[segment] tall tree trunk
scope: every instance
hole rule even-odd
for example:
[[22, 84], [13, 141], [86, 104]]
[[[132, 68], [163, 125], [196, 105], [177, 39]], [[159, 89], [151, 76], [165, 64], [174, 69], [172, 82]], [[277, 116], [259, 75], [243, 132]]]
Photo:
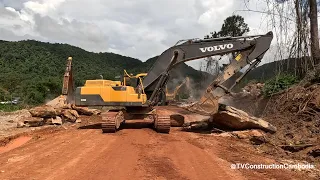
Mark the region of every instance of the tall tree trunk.
[[309, 0], [310, 12], [309, 19], [310, 17], [310, 23], [311, 29], [310, 27], [311, 41], [311, 54], [314, 59], [315, 64], [319, 64], [320, 62], [320, 53], [319, 44], [318, 29], [318, 25], [317, 8], [317, 4], [316, 0]]
[[[295, 0], [296, 19], [297, 31], [297, 44], [295, 64], [295, 75], [302, 75], [300, 74], [302, 70], [301, 61], [298, 61], [298, 59], [300, 59], [302, 55], [302, 37], [302, 24], [301, 7], [300, 0]], [[299, 65], [296, 63], [300, 62]]]

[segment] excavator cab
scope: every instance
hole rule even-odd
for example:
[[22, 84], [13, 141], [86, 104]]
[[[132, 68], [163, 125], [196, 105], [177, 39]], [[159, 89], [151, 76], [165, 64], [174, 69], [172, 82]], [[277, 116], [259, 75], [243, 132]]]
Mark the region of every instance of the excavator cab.
[[87, 80], [84, 86], [76, 88], [75, 104], [78, 106], [121, 106], [125, 107], [130, 106], [141, 106], [146, 103], [147, 97], [145, 93], [144, 93], [142, 81], [144, 76], [146, 76], [146, 73], [142, 73], [135, 76], [128, 74], [125, 69], [124, 72], [123, 81], [115, 81], [99, 79], [100, 80]]
[[136, 87], [140, 85], [143, 86], [142, 84], [143, 78], [148, 74], [146, 73], [141, 73], [134, 76], [133, 74], [129, 74], [126, 70], [124, 70], [123, 81], [123, 85], [127, 86], [131, 86]]

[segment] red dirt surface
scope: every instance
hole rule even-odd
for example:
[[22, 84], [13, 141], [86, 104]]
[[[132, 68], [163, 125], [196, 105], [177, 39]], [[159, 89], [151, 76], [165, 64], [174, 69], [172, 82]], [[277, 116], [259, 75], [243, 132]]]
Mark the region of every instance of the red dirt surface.
[[304, 179], [308, 178], [306, 173], [287, 170], [234, 170], [230, 168], [231, 163], [275, 163], [276, 161], [270, 157], [257, 153], [255, 149], [251, 146], [229, 137], [218, 137], [210, 135], [182, 132], [177, 128], [173, 128], [170, 134], [159, 134], [148, 128], [141, 128], [136, 127], [123, 129], [115, 134], [102, 134], [100, 129], [78, 129], [68, 126], [68, 130], [59, 127], [60, 131], [50, 131], [38, 133], [36, 131], [32, 140], [21, 146], [4, 153], [0, 157], [0, 179], [4, 180], [9, 179], [121, 179]]
[[2, 147], [0, 147], [0, 154], [7, 152], [11, 150], [19, 147], [26, 143], [30, 140], [32, 139], [32, 137], [26, 136], [22, 136], [20, 137], [19, 137], [15, 139], [6, 145]]

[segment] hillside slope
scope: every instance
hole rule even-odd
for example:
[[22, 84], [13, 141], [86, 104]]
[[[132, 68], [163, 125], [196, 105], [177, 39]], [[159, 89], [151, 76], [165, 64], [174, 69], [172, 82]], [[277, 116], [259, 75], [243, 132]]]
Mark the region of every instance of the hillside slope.
[[[46, 100], [61, 94], [62, 78], [65, 68], [66, 59], [69, 55], [73, 57], [73, 69], [75, 81], [75, 85], [79, 86], [83, 85], [86, 79], [99, 79], [101, 74], [105, 79], [114, 79], [115, 76], [122, 75], [123, 69], [127, 69], [129, 73], [147, 72], [156, 58], [152, 58], [145, 63], [137, 59], [112, 53], [94, 53], [86, 51], [80, 48], [65, 44], [53, 44], [40, 42], [32, 40], [13, 42], [0, 41], [0, 101], [7, 100], [13, 97], [21, 97], [25, 104], [35, 104], [42, 103]], [[198, 81], [201, 76], [201, 73], [186, 65], [183, 64], [177, 68], [177, 72], [185, 73]]]
[[[170, 71], [170, 75], [171, 79], [184, 79], [185, 76], [191, 77], [192, 79], [197, 81], [202, 79], [201, 78], [204, 76], [209, 74], [207, 73], [198, 71], [189, 66], [184, 63], [178, 65]], [[152, 67], [156, 60], [157, 60], [158, 56], [157, 56], [147, 60], [147, 61], [137, 67], [132, 69], [133, 72], [138, 72], [145, 69], [148, 70]]]
[[[259, 66], [248, 73], [243, 79], [233, 90], [235, 91], [239, 91], [248, 83], [252, 81], [262, 82], [263, 83], [269, 80], [282, 74], [282, 75], [286, 74], [295, 76], [298, 80], [304, 77], [306, 72], [300, 71], [307, 68], [302, 65], [311, 61], [310, 60], [308, 56], [303, 58], [297, 59], [293, 58], [285, 59], [268, 63]], [[314, 68], [310, 67], [309, 69], [310, 71]]]

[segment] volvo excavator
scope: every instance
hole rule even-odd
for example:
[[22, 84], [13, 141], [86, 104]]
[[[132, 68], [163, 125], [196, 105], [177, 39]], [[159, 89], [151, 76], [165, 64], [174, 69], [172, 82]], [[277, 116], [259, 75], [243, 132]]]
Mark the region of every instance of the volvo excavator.
[[[269, 48], [273, 37], [273, 32], [268, 32], [267, 34], [250, 36], [213, 38], [211, 39], [196, 39], [180, 40], [173, 46], [162, 53], [147, 73], [140, 74], [133, 76], [125, 72], [122, 81], [114, 81], [101, 79], [97, 80], [87, 80], [83, 87], [78, 87], [75, 92], [74, 101], [76, 106], [112, 106], [113, 110], [102, 113], [102, 122], [101, 124], [103, 133], [115, 133], [123, 122], [124, 124], [126, 120], [145, 119], [151, 120], [156, 131], [162, 133], [169, 133], [170, 129], [170, 115], [157, 110], [154, 106], [164, 105], [166, 96], [165, 89], [170, 75], [170, 71], [174, 71], [174, 67], [178, 64], [193, 60], [196, 60], [212, 56], [220, 55], [224, 55], [232, 53], [234, 58], [231, 61], [205, 91], [200, 101], [188, 107], [189, 110], [206, 115], [212, 115], [218, 112], [218, 99], [229, 92], [247, 73], [258, 65]], [[223, 83], [236, 73], [242, 69], [246, 69], [231, 87], [225, 87]], [[64, 85], [64, 91], [69, 97], [71, 93], [68, 94], [68, 83]], [[65, 79], [72, 77], [72, 73], [70, 72], [65, 74]], [[71, 64], [67, 70], [71, 70]], [[73, 98], [66, 98], [72, 101]]]

